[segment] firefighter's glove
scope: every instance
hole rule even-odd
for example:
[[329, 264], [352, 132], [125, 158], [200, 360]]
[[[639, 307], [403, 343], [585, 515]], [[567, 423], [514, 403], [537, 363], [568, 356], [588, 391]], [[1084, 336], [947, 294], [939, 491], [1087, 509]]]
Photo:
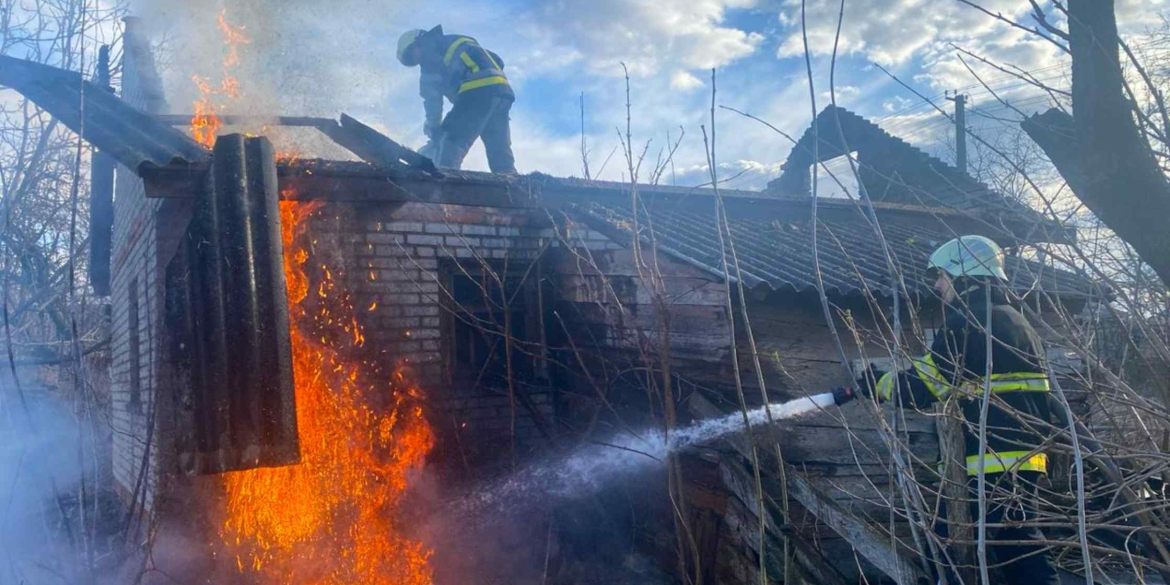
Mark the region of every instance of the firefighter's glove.
[[885, 375], [885, 372], [879, 370], [871, 363], [861, 374], [856, 381], [857, 393], [866, 398], [872, 400], [874, 396], [878, 381]]
[[850, 387], [839, 387], [832, 390], [832, 394], [836, 405], [840, 406], [848, 403], [855, 399], [856, 395], [854, 389]]

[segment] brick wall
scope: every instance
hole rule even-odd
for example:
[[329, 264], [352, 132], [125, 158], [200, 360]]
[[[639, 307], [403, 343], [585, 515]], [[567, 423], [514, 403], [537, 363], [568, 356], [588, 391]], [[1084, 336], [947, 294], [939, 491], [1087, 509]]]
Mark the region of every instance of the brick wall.
[[[158, 438], [151, 432], [152, 414], [156, 406], [161, 332], [158, 327], [164, 299], [160, 281], [157, 229], [155, 219], [161, 205], [160, 200], [147, 200], [142, 182], [131, 169], [119, 165], [116, 172], [111, 272], [112, 338], [110, 371], [113, 437], [113, 459], [115, 487], [127, 501], [136, 493], [138, 500], [133, 505], [152, 508], [157, 477]], [[127, 19], [121, 95], [125, 102], [150, 112], [162, 111], [161, 91], [146, 41], [139, 36], [138, 22]], [[137, 314], [136, 335], [131, 334], [131, 317]], [[132, 355], [132, 340], [137, 337], [137, 357]]]
[[[452, 382], [450, 375], [450, 335], [446, 331], [452, 321], [451, 274], [461, 272], [459, 265], [470, 272], [485, 262], [498, 272], [525, 272], [566, 243], [594, 253], [623, 247], [590, 230], [555, 228], [544, 211], [522, 211], [421, 204], [408, 204], [404, 206], [329, 204], [311, 222], [315, 260], [332, 268], [342, 266], [345, 280], [364, 325], [367, 346], [373, 345], [423, 390], [433, 408], [431, 419], [441, 437], [440, 447], [460, 451], [451, 455], [475, 464], [492, 462], [510, 451], [513, 406], [507, 393]], [[541, 436], [535, 419], [525, 407], [518, 404], [515, 423], [518, 456], [536, 447]], [[534, 406], [549, 427], [555, 426], [553, 399], [546, 387], [526, 390]]]

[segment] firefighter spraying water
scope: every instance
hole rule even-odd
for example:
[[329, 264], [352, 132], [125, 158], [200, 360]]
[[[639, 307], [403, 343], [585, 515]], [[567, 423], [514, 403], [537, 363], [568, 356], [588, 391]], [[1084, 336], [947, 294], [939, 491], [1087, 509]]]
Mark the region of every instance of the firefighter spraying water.
[[[981, 505], [972, 504], [972, 515], [998, 527], [989, 529], [991, 539], [1009, 542], [989, 547], [1009, 584], [1054, 584], [1060, 580], [1042, 550], [1043, 536], [1037, 528], [1018, 525], [1028, 513], [1021, 503], [1048, 471], [1048, 457], [1043, 448], [1045, 437], [1020, 419], [1049, 420], [1049, 380], [1042, 364], [1043, 353], [1041, 339], [1019, 310], [1010, 304], [1002, 287], [1006, 280], [1003, 251], [989, 238], [968, 235], [946, 242], [931, 255], [928, 268], [938, 273], [934, 286], [946, 306], [946, 322], [936, 335], [930, 351], [902, 371], [880, 372], [871, 365], [857, 381], [857, 391], [865, 398], [886, 402], [900, 397], [901, 404], [920, 408], [958, 394], [965, 422], [966, 470], [974, 502], [980, 490], [987, 494]], [[839, 406], [857, 397], [853, 388], [838, 388], [832, 394]], [[947, 535], [946, 522], [939, 522], [939, 535]]]

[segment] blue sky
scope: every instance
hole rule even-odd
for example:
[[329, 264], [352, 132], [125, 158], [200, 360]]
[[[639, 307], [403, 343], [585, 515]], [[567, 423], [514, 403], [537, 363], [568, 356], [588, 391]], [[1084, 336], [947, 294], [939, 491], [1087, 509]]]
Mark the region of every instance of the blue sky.
[[[801, 39], [799, 0], [444, 0], [396, 2], [390, 5], [372, 0], [243, 0], [226, 5], [229, 20], [246, 26], [255, 41], [242, 50], [245, 99], [229, 107], [230, 111], [334, 116], [343, 111], [374, 125], [408, 145], [421, 146], [422, 105], [417, 93], [417, 70], [401, 67], [394, 58], [395, 41], [402, 30], [443, 24], [447, 32], [472, 35], [504, 58], [518, 98], [513, 110], [512, 130], [519, 170], [562, 175], [581, 175], [579, 96], [584, 93], [591, 169], [595, 172], [618, 143], [616, 127], [625, 128], [625, 93], [621, 62], [630, 67], [634, 142], [638, 151], [651, 139], [647, 167], [681, 126], [686, 133], [675, 159], [676, 182], [690, 186], [707, 180], [700, 124], [710, 124], [710, 68], [718, 68], [717, 103], [755, 114], [797, 136], [812, 117]], [[953, 45], [1027, 69], [1057, 85], [1068, 85], [1067, 62], [1058, 49], [952, 0], [847, 0], [836, 75], [837, 101], [924, 148], [944, 154], [947, 125], [923, 103], [872, 65], [879, 62], [927, 96], [940, 97], [944, 90], [961, 89], [970, 94], [975, 110], [995, 116], [1005, 112], [956, 59]], [[219, 9], [213, 1], [194, 8], [187, 2], [145, 1], [139, 11], [166, 41], [164, 75], [174, 111], [189, 111], [192, 74], [216, 75], [221, 48], [214, 22]], [[720, 174], [726, 177], [747, 169], [731, 186], [758, 189], [776, 174], [790, 147], [787, 140], [757, 123], [719, 109], [716, 115]], [[840, 2], [809, 0], [808, 23], [818, 109], [828, 103], [829, 58]], [[1118, 0], [1118, 11], [1123, 30], [1136, 34], [1159, 23], [1164, 0]], [[1024, 87], [983, 65], [974, 68], [1006, 96], [1023, 101], [1025, 111], [1043, 110], [1047, 105]], [[1031, 25], [1027, 0], [980, 0], [989, 10]], [[604, 169], [603, 178], [622, 180], [626, 165], [618, 152]], [[487, 169], [481, 147], [474, 148], [464, 168]]]

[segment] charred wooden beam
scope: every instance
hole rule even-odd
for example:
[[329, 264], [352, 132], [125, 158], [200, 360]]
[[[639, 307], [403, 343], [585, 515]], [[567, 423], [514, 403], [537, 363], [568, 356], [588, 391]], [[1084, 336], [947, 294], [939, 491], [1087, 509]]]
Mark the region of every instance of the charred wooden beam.
[[[267, 116], [245, 115], [221, 115], [217, 117], [226, 125], [258, 125], [296, 127], [311, 127], [316, 128], [329, 125], [337, 125], [336, 121], [330, 118], [294, 116]], [[195, 114], [161, 114], [153, 117], [158, 121], [169, 126], [189, 126]]]
[[[539, 193], [527, 188], [516, 177], [483, 178], [477, 175], [473, 179], [463, 174], [446, 174], [440, 179], [424, 172], [410, 169], [392, 170], [359, 163], [312, 160], [276, 165], [279, 200], [390, 203], [428, 203], [484, 207], [532, 209], [542, 205]], [[209, 176], [210, 164], [147, 168], [139, 171], [145, 183], [147, 196], [151, 198], [194, 198], [201, 191]]]
[[368, 202], [428, 203], [501, 208], [535, 208], [539, 206], [540, 199], [514, 180], [503, 179], [491, 181], [469, 180], [457, 175], [452, 175], [436, 178], [424, 172], [412, 170], [348, 173], [339, 166], [326, 162], [316, 163], [292, 164], [281, 167], [279, 171], [281, 196], [285, 200], [312, 200]]
[[808, 482], [796, 469], [788, 469], [788, 493], [819, 519], [848, 541], [858, 552], [877, 568], [900, 584], [926, 585], [932, 582], [929, 576], [908, 552], [898, 547], [866, 522], [851, 514]]
[[319, 126], [320, 130], [336, 142], [369, 163], [393, 166], [407, 166], [437, 176], [442, 176], [431, 160], [400, 144], [370, 127], [343, 113], [339, 123]]
[[[437, 176], [441, 175], [431, 160], [402, 145], [374, 129], [343, 113], [338, 121], [331, 118], [296, 116], [221, 115], [218, 119], [226, 125], [255, 125], [315, 128], [338, 144], [367, 162], [380, 165], [413, 168]], [[185, 126], [190, 124], [194, 115], [155, 115], [157, 121], [172, 126]]]
[[[103, 150], [95, 150], [91, 158], [90, 221], [89, 227], [90, 237], [90, 260], [88, 268], [90, 282], [96, 296], [110, 296], [112, 236], [114, 218], [113, 201], [116, 160]], [[110, 85], [109, 47], [104, 45], [100, 48], [96, 72], [95, 85], [105, 91], [112, 93], [113, 89]]]

